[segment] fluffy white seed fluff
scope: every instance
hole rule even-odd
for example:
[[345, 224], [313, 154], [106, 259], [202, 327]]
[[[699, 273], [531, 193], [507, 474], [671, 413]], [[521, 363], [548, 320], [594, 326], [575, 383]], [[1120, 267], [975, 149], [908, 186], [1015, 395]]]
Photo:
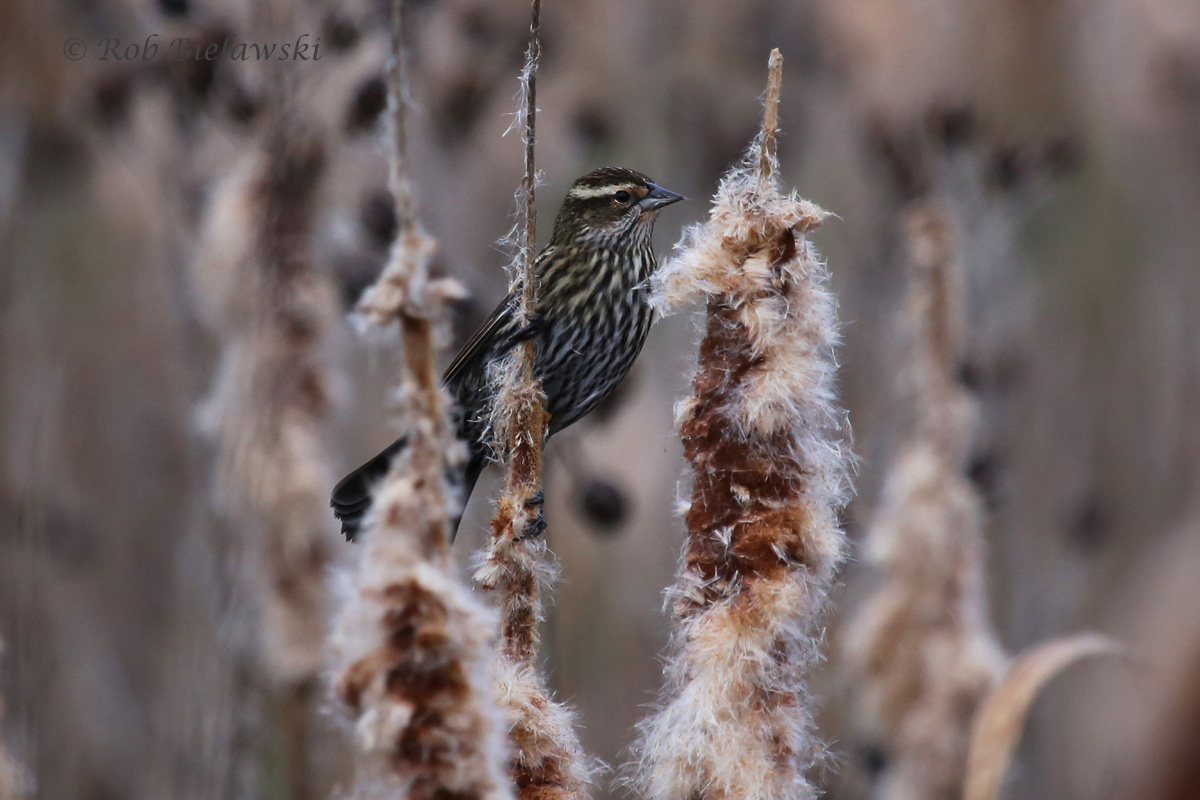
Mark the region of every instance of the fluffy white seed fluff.
[[[492, 673], [498, 618], [462, 580], [443, 549], [430, 549], [414, 529], [413, 522], [429, 518], [426, 493], [414, 484], [413, 473], [403, 464], [398, 464], [377, 492], [375, 521], [360, 551], [353, 583], [331, 639], [335, 663], [342, 665], [336, 684], [341, 695], [355, 710], [354, 730], [361, 749], [388, 765], [383, 771], [393, 786], [398, 780], [404, 796], [433, 796], [433, 789], [485, 800], [509, 800], [511, 793], [507, 772], [509, 750], [505, 735], [507, 725], [494, 699]], [[445, 750], [442, 756], [431, 759], [413, 751], [419, 748], [401, 746], [402, 741]], [[417, 631], [415, 643], [399, 652], [392, 637], [410, 630]], [[396, 690], [396, 683], [421, 687], [413, 691]], [[412, 791], [419, 782], [426, 787], [424, 794]]]

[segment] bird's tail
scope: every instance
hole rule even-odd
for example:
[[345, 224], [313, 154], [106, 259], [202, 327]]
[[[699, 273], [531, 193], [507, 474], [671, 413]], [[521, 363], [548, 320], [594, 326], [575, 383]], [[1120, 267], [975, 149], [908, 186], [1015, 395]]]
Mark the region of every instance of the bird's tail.
[[[335, 517], [341, 522], [341, 531], [348, 541], [354, 541], [361, 531], [367, 514], [373, 503], [373, 490], [387, 473], [393, 460], [408, 444], [408, 437], [401, 437], [384, 450], [338, 482], [332, 493], [331, 502]], [[484, 459], [477, 455], [471, 458], [465, 470], [456, 470], [447, 476], [451, 485], [461, 487], [461, 504], [458, 512], [451, 521], [449, 533], [451, 542], [455, 539], [462, 512], [482, 469]]]
[[341, 522], [341, 531], [348, 541], [354, 541], [360, 532], [366, 515], [372, 504], [372, 494], [375, 486], [387, 473], [394, 458], [408, 443], [407, 437], [401, 437], [380, 453], [350, 473], [337, 483], [332, 493], [331, 502], [335, 517]]

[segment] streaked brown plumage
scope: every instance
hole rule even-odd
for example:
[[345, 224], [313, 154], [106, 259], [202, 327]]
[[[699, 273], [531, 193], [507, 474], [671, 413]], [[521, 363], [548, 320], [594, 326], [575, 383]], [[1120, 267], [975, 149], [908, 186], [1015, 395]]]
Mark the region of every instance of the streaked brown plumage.
[[[487, 422], [493, 390], [488, 378], [488, 366], [526, 336], [535, 341], [535, 371], [544, 383], [550, 420], [549, 435], [567, 427], [595, 408], [625, 377], [643, 345], [653, 318], [646, 294], [646, 282], [657, 265], [650, 241], [657, 210], [683, 198], [630, 169], [604, 168], [585, 175], [574, 183], [557, 215], [550, 243], [537, 256], [534, 267], [538, 284], [536, 318], [523, 330], [514, 295], [510, 294], [471, 337], [445, 373], [442, 381], [455, 402], [458, 435], [470, 446], [470, 457], [463, 474], [454, 478], [462, 484], [464, 505], [483, 467], [492, 455], [488, 442]], [[385, 474], [394, 456], [406, 445], [403, 437], [335, 486], [331, 503], [347, 538], [354, 540], [371, 505], [371, 486]]]

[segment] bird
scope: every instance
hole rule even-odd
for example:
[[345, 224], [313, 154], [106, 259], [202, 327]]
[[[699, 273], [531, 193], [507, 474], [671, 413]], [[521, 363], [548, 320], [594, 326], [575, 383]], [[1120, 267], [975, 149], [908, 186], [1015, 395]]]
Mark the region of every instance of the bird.
[[[443, 374], [442, 383], [453, 403], [452, 416], [458, 438], [467, 444], [469, 456], [450, 481], [461, 489], [461, 503], [464, 508], [484, 466], [495, 457], [489, 442], [488, 422], [494, 392], [488, 368], [521, 341], [534, 341], [534, 372], [543, 384], [549, 420], [546, 439], [581, 419], [608, 397], [628, 373], [645, 342], [654, 317], [648, 295], [649, 279], [658, 267], [651, 239], [658, 211], [685, 198], [632, 169], [605, 167], [585, 174], [573, 183], [556, 216], [550, 241], [535, 257], [536, 304], [528, 320], [520, 313], [520, 289], [513, 289], [471, 336]], [[337, 483], [330, 502], [345, 538], [353, 542], [360, 534], [371, 508], [373, 487], [387, 473], [394, 458], [407, 446], [407, 438], [403, 436]], [[461, 516], [451, 522], [450, 540], [455, 536]]]

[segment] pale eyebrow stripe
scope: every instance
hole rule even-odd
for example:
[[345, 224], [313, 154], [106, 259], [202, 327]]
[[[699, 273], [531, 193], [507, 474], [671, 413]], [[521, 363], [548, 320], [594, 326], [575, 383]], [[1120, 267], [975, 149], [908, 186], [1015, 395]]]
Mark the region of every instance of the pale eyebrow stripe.
[[606, 186], [594, 187], [574, 187], [569, 191], [569, 196], [576, 199], [589, 199], [608, 195], [620, 189], [625, 189], [635, 193], [635, 189], [627, 184], [611, 184]]

